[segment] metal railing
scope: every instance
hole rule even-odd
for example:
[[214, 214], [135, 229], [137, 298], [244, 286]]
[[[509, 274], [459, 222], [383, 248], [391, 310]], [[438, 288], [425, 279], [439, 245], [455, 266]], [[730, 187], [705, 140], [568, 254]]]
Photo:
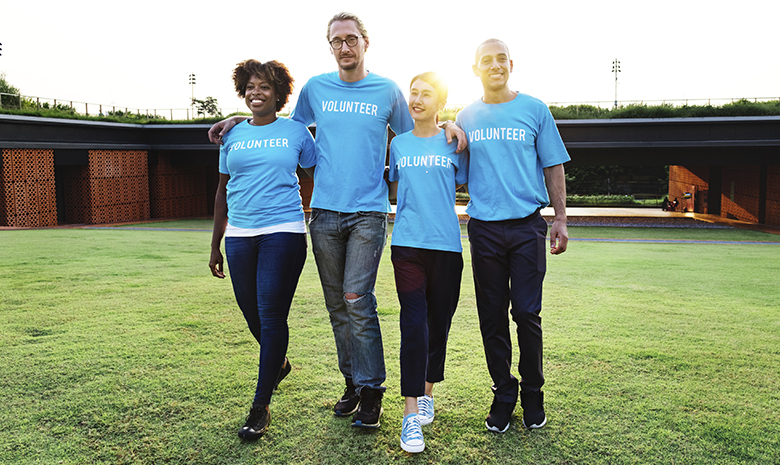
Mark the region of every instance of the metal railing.
[[[754, 97], [746, 98], [721, 98], [699, 99], [676, 99], [654, 100], [620, 100], [616, 103], [618, 107], [624, 107], [632, 105], [645, 105], [650, 106], [669, 105], [677, 107], [686, 106], [720, 106], [742, 100], [754, 102], [758, 102], [779, 101], [780, 97]], [[579, 102], [544, 102], [549, 106], [554, 106], [563, 107], [581, 105], [588, 105], [601, 108], [615, 108], [615, 101], [581, 101]]]
[[[40, 109], [53, 108], [79, 115], [88, 116], [117, 116], [134, 115], [139, 117], [143, 116], [150, 119], [181, 120], [195, 119], [205, 116], [192, 108], [146, 109], [110, 104], [110, 105], [63, 99], [4, 93], [0, 93], [0, 108], [17, 109], [27, 108], [32, 109]], [[697, 105], [702, 106], [706, 105], [719, 106], [741, 100], [756, 102], [777, 101], [780, 97], [752, 97], [748, 98], [679, 99], [653, 100], [622, 100], [617, 102], [619, 108], [631, 105], [646, 105], [650, 106], [665, 105], [680, 106]], [[577, 102], [545, 102], [550, 106], [566, 107], [571, 106], [588, 105], [601, 108], [615, 108], [615, 101], [579, 101]], [[225, 115], [237, 112], [247, 112], [247, 108], [232, 108], [220, 107], [220, 111]], [[445, 110], [458, 110], [468, 105], [449, 104]]]
[[[57, 109], [77, 115], [101, 117], [99, 116], [114, 116], [134, 115], [139, 117], [143, 116], [151, 119], [184, 120], [199, 118], [205, 116], [190, 108], [146, 109], [110, 104], [109, 105], [71, 100], [18, 94], [0, 93], [0, 108], [13, 109]], [[229, 114], [235, 112], [248, 111], [245, 109], [220, 107], [221, 114]]]

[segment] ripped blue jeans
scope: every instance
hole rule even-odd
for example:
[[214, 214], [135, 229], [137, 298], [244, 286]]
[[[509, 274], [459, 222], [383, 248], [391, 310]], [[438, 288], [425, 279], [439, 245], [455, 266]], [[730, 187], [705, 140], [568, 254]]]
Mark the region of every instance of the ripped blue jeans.
[[387, 214], [380, 212], [367, 212], [345, 213], [313, 208], [309, 225], [313, 250], [335, 339], [338, 357], [339, 368], [345, 378], [351, 378], [359, 393], [363, 387], [384, 390], [382, 385], [386, 377], [382, 340], [378, 316], [375, 289], [378, 268], [387, 237]]

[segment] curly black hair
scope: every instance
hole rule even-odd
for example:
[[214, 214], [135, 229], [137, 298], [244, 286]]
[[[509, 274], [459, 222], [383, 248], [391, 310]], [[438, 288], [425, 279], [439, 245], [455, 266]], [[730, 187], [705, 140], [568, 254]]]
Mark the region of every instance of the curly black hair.
[[274, 60], [263, 63], [253, 59], [248, 59], [238, 64], [233, 73], [233, 79], [236, 91], [239, 97], [244, 98], [247, 84], [253, 75], [272, 85], [277, 98], [276, 111], [280, 111], [287, 103], [293, 89], [294, 80], [286, 66], [283, 64]]

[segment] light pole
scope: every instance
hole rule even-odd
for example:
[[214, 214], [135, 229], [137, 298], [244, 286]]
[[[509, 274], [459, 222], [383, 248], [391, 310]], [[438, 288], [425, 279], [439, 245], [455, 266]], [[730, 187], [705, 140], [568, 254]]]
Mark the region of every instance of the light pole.
[[195, 103], [194, 94], [194, 86], [196, 83], [196, 78], [194, 73], [189, 74], [189, 83], [191, 86], [191, 109], [193, 113], [192, 114], [193, 120], [194, 118], [194, 101]]
[[618, 74], [616, 74], [620, 72], [620, 62], [616, 58], [613, 62], [612, 72], [615, 74], [615, 100], [614, 105], [616, 109], [618, 105], [617, 92], [618, 78]]

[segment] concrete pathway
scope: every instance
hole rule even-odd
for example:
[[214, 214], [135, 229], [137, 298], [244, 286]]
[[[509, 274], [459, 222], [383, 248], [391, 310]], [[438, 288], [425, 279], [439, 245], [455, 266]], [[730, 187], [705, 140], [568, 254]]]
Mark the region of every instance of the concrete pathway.
[[[570, 226], [590, 226], [685, 227], [719, 228], [728, 227], [755, 230], [780, 235], [780, 227], [763, 225], [725, 218], [714, 215], [695, 213], [669, 212], [656, 208], [593, 207], [567, 207], [567, 221]], [[53, 228], [94, 228], [104, 226], [118, 226], [123, 223], [115, 223], [110, 225], [91, 225], [79, 224], [61, 225]], [[455, 208], [462, 223], [466, 222], [469, 217], [465, 212], [466, 206], [457, 205]], [[542, 215], [551, 223], [555, 211], [549, 206], [541, 211]], [[46, 228], [20, 228], [0, 226], [0, 230], [27, 229], [48, 229]], [[393, 204], [390, 216], [392, 222], [396, 211]], [[154, 219], [147, 222], [167, 221], [171, 219]], [[138, 224], [146, 221], [133, 221], [124, 224]]]

